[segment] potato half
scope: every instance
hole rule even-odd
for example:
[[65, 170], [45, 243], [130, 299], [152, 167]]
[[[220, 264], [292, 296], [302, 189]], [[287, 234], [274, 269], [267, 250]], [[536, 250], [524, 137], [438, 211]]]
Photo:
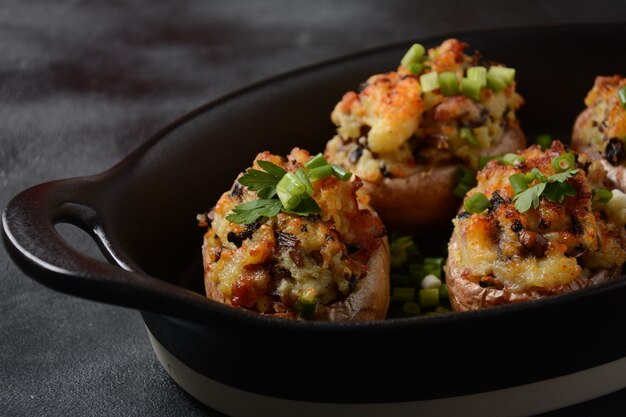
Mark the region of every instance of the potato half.
[[[602, 165], [585, 155], [568, 152], [560, 142], [556, 141], [544, 152], [537, 144], [520, 153], [521, 160], [515, 166], [492, 160], [478, 175], [478, 185], [466, 195], [466, 202], [478, 200], [481, 194], [489, 202], [488, 207], [481, 206], [477, 209], [468, 203], [454, 220], [454, 229], [448, 245], [448, 256], [445, 269], [451, 304], [455, 311], [471, 310], [541, 298], [598, 284], [618, 277], [626, 260], [626, 233], [623, 225], [611, 211], [611, 205], [594, 199], [595, 191], [609, 187]], [[514, 192], [511, 179], [514, 175], [526, 182], [527, 191], [552, 184], [544, 194], [539, 194], [536, 206], [529, 199], [526, 208], [520, 203], [522, 191]], [[562, 170], [556, 161], [568, 160], [571, 165]], [[563, 181], [554, 179], [559, 173]], [[546, 180], [537, 175], [537, 169]]]
[[[311, 177], [311, 189], [304, 198], [310, 199], [306, 206], [298, 206], [288, 212], [278, 198], [262, 200], [271, 204], [279, 204], [277, 212], [242, 221], [232, 214], [241, 212], [243, 205], [256, 205], [260, 200], [254, 187], [241, 175], [229, 191], [223, 194], [213, 209], [202, 218], [207, 229], [202, 248], [206, 294], [210, 299], [239, 308], [274, 317], [331, 321], [346, 321], [384, 319], [389, 302], [390, 253], [385, 230], [382, 222], [362, 197], [360, 180], [343, 181], [332, 174], [323, 178]], [[266, 152], [258, 155], [252, 170], [247, 171], [248, 179], [252, 175], [265, 180], [262, 169], [268, 168], [272, 172], [281, 172], [285, 179], [292, 173], [306, 176], [310, 174], [305, 164], [312, 159], [307, 151], [295, 148], [286, 159]], [[305, 207], [317, 207], [310, 214]]]
[[[337, 134], [326, 144], [325, 155], [331, 162], [345, 166], [365, 182], [364, 188], [371, 197], [371, 204], [388, 227], [412, 231], [447, 228], [461, 200], [453, 194], [458, 182], [457, 172], [460, 167], [475, 171], [482, 157], [500, 156], [526, 147], [526, 140], [514, 113], [525, 101], [516, 91], [514, 70], [482, 59], [478, 53], [470, 55], [463, 52], [468, 45], [456, 39], [448, 39], [438, 46], [429, 50], [417, 64], [404, 59], [396, 71], [372, 75], [357, 91], [347, 92], [333, 110], [331, 118], [337, 129]], [[480, 75], [498, 83], [479, 84]], [[462, 86], [474, 83], [472, 92]], [[504, 79], [497, 74], [509, 74]]]

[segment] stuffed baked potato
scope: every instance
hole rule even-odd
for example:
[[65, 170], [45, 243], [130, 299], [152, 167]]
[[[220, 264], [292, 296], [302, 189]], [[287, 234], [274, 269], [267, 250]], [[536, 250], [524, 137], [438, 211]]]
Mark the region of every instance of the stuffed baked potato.
[[371, 197], [371, 205], [380, 215], [386, 226], [408, 231], [447, 225], [456, 212], [460, 200], [453, 192], [457, 184], [457, 170], [462, 166], [476, 171], [480, 157], [505, 154], [525, 147], [525, 138], [514, 113], [525, 101], [515, 90], [514, 70], [482, 59], [479, 54], [470, 55], [464, 54], [467, 44], [451, 38], [437, 47], [426, 51], [418, 43], [411, 48], [396, 71], [371, 76], [361, 87], [359, 92], [347, 92], [333, 110], [331, 117], [337, 128], [337, 135], [326, 144], [325, 155], [329, 161], [345, 166], [363, 180], [365, 190]]
[[622, 192], [626, 192], [626, 136], [626, 80], [618, 75], [613, 76], [597, 76], [594, 85], [585, 98], [586, 109], [576, 118], [572, 134], [572, 148], [588, 153], [592, 157], [601, 161], [607, 172], [608, 177], [615, 182], [617, 186]]
[[389, 303], [389, 251], [385, 229], [377, 215], [369, 209], [362, 196], [360, 180], [346, 181], [351, 175], [339, 167], [328, 164], [321, 155], [313, 158], [304, 150], [294, 148], [286, 158], [263, 152], [256, 157], [253, 168], [240, 176], [230, 191], [223, 194], [212, 211], [200, 217], [201, 225], [209, 228], [204, 236], [203, 253], [206, 293], [211, 299], [240, 308], [277, 317], [335, 321], [383, 319]]
[[621, 201], [613, 205], [611, 189], [613, 185], [607, 178], [601, 163], [583, 154], [570, 153], [556, 140], [548, 150], [542, 151], [539, 145], [533, 145], [507, 162], [492, 160], [477, 174], [478, 185], [467, 193], [462, 210], [454, 220], [454, 230], [449, 243], [445, 272], [451, 304], [455, 311], [469, 310], [534, 299], [565, 292], [607, 281], [619, 276], [626, 258], [625, 205]]

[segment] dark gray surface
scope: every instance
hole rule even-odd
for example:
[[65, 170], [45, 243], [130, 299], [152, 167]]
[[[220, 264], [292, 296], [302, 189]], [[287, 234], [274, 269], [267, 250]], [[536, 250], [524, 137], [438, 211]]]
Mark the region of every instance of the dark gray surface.
[[[451, 0], [374, 2], [370, 1], [221, 1], [113, 1], [4, 1], [0, 2], [0, 184], [0, 208], [17, 192], [47, 180], [97, 173], [111, 166], [163, 125], [203, 103], [249, 83], [297, 67], [351, 52], [392, 42], [473, 29], [564, 22], [606, 22], [626, 19], [626, 3], [610, 1], [547, 2], [543, 1], [456, 2]], [[151, 349], [140, 315], [135, 311], [74, 298], [49, 290], [20, 273], [2, 249], [0, 253], [0, 414], [10, 416], [108, 415], [182, 416], [219, 415], [199, 405], [175, 385], [162, 370]], [[548, 415], [554, 417], [599, 415], [618, 416], [626, 415], [626, 390]], [[61, 226], [62, 231], [80, 250], [99, 256], [91, 241]], [[564, 63], [564, 71], [574, 63]]]

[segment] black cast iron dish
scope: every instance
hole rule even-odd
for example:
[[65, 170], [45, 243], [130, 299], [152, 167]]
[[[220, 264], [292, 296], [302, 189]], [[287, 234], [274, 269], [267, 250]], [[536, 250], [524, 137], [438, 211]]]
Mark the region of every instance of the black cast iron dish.
[[[371, 74], [395, 69], [408, 43], [368, 51], [291, 73], [251, 87], [204, 106], [164, 129], [117, 165], [100, 175], [51, 182], [25, 190], [10, 202], [3, 215], [4, 243], [17, 264], [31, 277], [55, 289], [81, 297], [135, 308], [141, 311], [156, 353], [167, 371], [187, 392], [220, 411], [236, 416], [341, 415], [452, 415], [503, 416], [528, 415], [575, 403], [626, 387], [626, 280], [534, 302], [445, 316], [356, 323], [317, 323], [264, 318], [209, 301], [204, 296], [200, 258], [201, 230], [195, 224], [195, 214], [208, 209], [261, 149], [283, 154], [296, 145], [318, 153], [334, 132], [328, 114], [344, 92], [354, 88]], [[518, 89], [527, 101], [518, 116], [530, 139], [541, 132], [568, 139], [576, 114], [583, 108], [583, 99], [596, 74], [625, 73], [626, 59], [623, 48], [625, 25], [593, 25], [489, 31], [455, 35], [485, 55], [517, 69]], [[96, 261], [74, 250], [55, 233], [54, 224], [70, 222], [90, 232], [112, 264]], [[449, 36], [421, 41], [430, 48]]]

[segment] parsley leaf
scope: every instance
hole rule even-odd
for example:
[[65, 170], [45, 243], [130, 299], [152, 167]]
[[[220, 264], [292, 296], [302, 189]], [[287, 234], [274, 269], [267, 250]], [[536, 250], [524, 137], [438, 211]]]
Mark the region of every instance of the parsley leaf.
[[259, 217], [273, 217], [277, 215], [282, 208], [282, 204], [280, 200], [276, 199], [259, 199], [240, 204], [233, 208], [231, 213], [225, 217], [227, 220], [235, 223], [244, 224], [250, 224], [256, 222]]
[[548, 181], [552, 182], [553, 181], [559, 182], [562, 183], [571, 177], [578, 173], [579, 169], [574, 169], [572, 170], [571, 170], [552, 175], [552, 176], [548, 177]]
[[241, 176], [238, 180], [239, 183], [247, 187], [251, 191], [256, 191], [259, 198], [264, 199], [271, 199], [276, 193], [276, 186], [278, 183], [286, 173], [286, 171], [280, 167], [268, 161], [258, 160], [257, 162], [264, 171], [260, 171], [252, 168], [247, 170], [245, 174]]
[[535, 179], [539, 180], [539, 183], [515, 195], [513, 199], [515, 203], [515, 208], [521, 213], [528, 211], [530, 207], [537, 208], [539, 205], [539, 197], [542, 196], [552, 202], [562, 202], [565, 196], [576, 196], [576, 191], [572, 185], [565, 181], [578, 173], [579, 169], [575, 169], [552, 175], [547, 177], [536, 168], [532, 168], [531, 172]]
[[539, 205], [539, 197], [542, 193], [546, 187], [546, 183], [541, 182], [541, 183], [531, 187], [520, 193], [516, 195], [513, 199], [515, 202], [515, 207], [520, 213], [524, 213], [530, 209], [531, 205], [536, 209]]
[[551, 202], [555, 202], [559, 203], [562, 202], [565, 196], [575, 196], [576, 192], [573, 186], [566, 182], [554, 182], [550, 183], [547, 183], [544, 191], [541, 195]]

